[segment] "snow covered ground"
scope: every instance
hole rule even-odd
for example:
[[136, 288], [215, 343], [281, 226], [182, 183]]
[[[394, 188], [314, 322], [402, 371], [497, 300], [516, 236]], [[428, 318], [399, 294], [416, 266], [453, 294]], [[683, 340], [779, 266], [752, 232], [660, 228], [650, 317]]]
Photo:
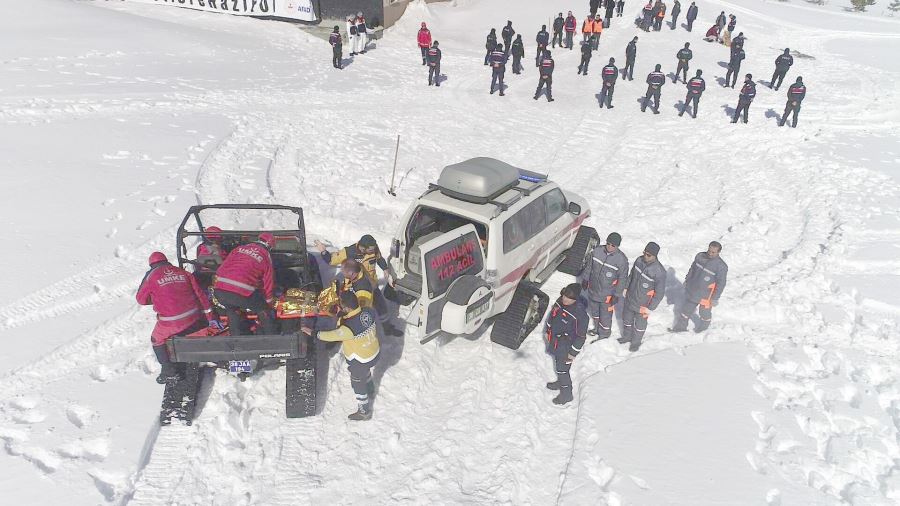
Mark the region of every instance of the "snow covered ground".
[[[124, 2], [33, 0], [0, 18], [0, 188], [0, 218], [10, 246], [0, 255], [0, 444], [0, 491], [7, 501], [29, 504], [279, 504], [892, 504], [900, 501], [900, 307], [895, 288], [900, 280], [900, 103], [896, 57], [900, 28], [895, 20], [794, 3], [701, 0], [695, 31], [637, 32], [629, 22], [641, 7], [636, 1], [605, 31], [589, 77], [575, 76], [578, 52], [556, 50], [555, 103], [534, 102], [533, 34], [557, 12], [573, 9], [581, 21], [587, 1], [516, 0], [460, 0], [444, 4], [414, 4], [371, 52], [334, 71], [326, 44], [292, 25]], [[152, 311], [134, 306], [133, 295], [151, 250], [173, 251], [174, 229], [188, 205], [198, 202], [272, 202], [304, 206], [310, 238], [345, 245], [370, 231], [386, 246], [402, 212], [444, 165], [474, 156], [491, 156], [541, 172], [587, 197], [600, 235], [617, 230], [631, 259], [649, 239], [662, 244], [661, 260], [672, 274], [666, 302], [653, 314], [642, 351], [632, 355], [612, 340], [589, 345], [575, 363], [576, 403], [555, 408], [544, 385], [553, 372], [536, 334], [517, 353], [493, 346], [487, 338], [420, 345], [414, 340], [385, 340], [375, 418], [364, 425], [345, 421], [354, 401], [340, 356], [331, 357], [324, 412], [316, 418], [289, 421], [283, 417], [283, 371], [269, 371], [244, 383], [220, 374], [206, 383], [202, 411], [193, 427], [156, 427], [161, 392], [148, 342]], [[713, 239], [721, 241], [732, 275], [711, 329], [702, 334], [666, 334], [691, 257]], [[747, 38], [744, 68], [761, 83], [748, 126], [728, 124], [738, 92], [719, 87], [728, 50], [700, 39], [719, 11], [734, 12]], [[660, 116], [639, 112], [644, 77], [657, 62], [674, 72], [674, 53], [688, 40], [709, 84], [697, 120], [676, 116], [684, 85], [665, 84]], [[509, 19], [523, 32], [528, 56], [523, 76], [507, 75], [507, 97], [488, 96], [489, 73], [481, 64], [484, 35]], [[784, 46], [802, 52], [787, 80], [801, 74], [810, 89], [796, 131], [775, 126], [786, 95], [766, 88], [774, 59]], [[625, 43], [640, 35], [635, 82], [618, 82], [613, 110], [598, 110], [599, 70], [610, 55], [623, 64]], [[429, 89], [413, 36], [424, 19], [444, 51], [442, 87]], [[401, 135], [399, 196], [387, 195], [395, 135]], [[558, 274], [543, 288], [552, 296], [572, 278]]]

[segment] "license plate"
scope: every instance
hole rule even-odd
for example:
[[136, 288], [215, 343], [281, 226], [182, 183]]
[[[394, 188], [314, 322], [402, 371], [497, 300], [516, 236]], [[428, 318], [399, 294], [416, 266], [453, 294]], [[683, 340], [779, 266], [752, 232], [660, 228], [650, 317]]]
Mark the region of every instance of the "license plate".
[[488, 296], [480, 300], [471, 306], [468, 307], [466, 311], [466, 324], [476, 319], [482, 315], [487, 312], [490, 306], [490, 294]]
[[252, 373], [252, 366], [251, 361], [247, 360], [235, 360], [233, 361], [229, 361], [228, 368], [229, 366], [229, 372], [234, 374], [243, 373]]

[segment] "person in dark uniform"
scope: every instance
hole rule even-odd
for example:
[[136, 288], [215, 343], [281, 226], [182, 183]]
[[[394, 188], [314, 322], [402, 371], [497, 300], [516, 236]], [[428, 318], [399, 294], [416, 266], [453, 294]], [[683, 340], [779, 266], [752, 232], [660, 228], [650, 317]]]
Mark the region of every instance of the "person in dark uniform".
[[642, 12], [642, 17], [640, 27], [643, 31], [649, 32], [651, 25], [653, 21], [654, 9], [653, 5], [649, 2], [643, 7]]
[[333, 66], [338, 69], [342, 69], [342, 37], [339, 26], [335, 25], [332, 32], [329, 37], [329, 42], [333, 49]]
[[511, 47], [512, 43], [513, 37], [516, 33], [512, 26], [512, 21], [508, 21], [506, 26], [502, 29], [501, 34], [506, 50], [509, 51]]
[[489, 59], [492, 53], [497, 47], [497, 40], [496, 29], [492, 28], [486, 38], [485, 48], [486, 52], [484, 62], [485, 67], [490, 65]]
[[634, 261], [626, 285], [624, 309], [622, 314], [623, 320], [623, 337], [617, 340], [622, 344], [630, 343], [629, 351], [633, 352], [638, 351], [647, 327], [650, 312], [656, 309], [664, 297], [666, 288], [666, 270], [658, 260], [659, 245], [654, 242], [649, 242], [644, 249], [643, 255]]
[[[624, 0], [618, 0], [616, 3], [616, 17], [622, 17], [625, 3]], [[606, 0], [609, 1], [613, 1], [611, 0]]]
[[783, 126], [787, 119], [789, 113], [793, 114], [791, 126], [795, 128], [797, 124], [798, 116], [801, 106], [802, 101], [805, 97], [806, 89], [801, 77], [797, 77], [796, 82], [790, 86], [787, 95], [788, 97], [784, 113], [783, 114], [779, 126]]
[[743, 49], [741, 49], [732, 52], [728, 65], [728, 69], [726, 74], [724, 86], [734, 88], [739, 74], [742, 60], [745, 58], [745, 53]]
[[433, 84], [438, 88], [440, 85], [440, 64], [442, 56], [438, 41], [434, 41], [431, 48], [428, 49], [427, 55], [427, 59], [429, 71], [428, 81], [429, 87]]
[[745, 77], [745, 81], [740, 91], [738, 104], [731, 122], [736, 124], [742, 112], [743, 114], [742, 122], [746, 124], [748, 121], [748, 113], [749, 107], [756, 93], [756, 86], [752, 79], [752, 75], [748, 73]]
[[553, 30], [552, 47], [555, 48], [558, 44], [563, 48], [563, 35], [562, 35], [565, 22], [562, 12], [560, 12], [553, 22]]
[[589, 322], [589, 317], [586, 309], [580, 301], [581, 289], [580, 284], [574, 283], [563, 288], [559, 297], [551, 309], [545, 325], [545, 331], [548, 352], [553, 356], [557, 380], [546, 385], [549, 390], [559, 391], [558, 395], [552, 400], [554, 404], [563, 405], [573, 400], [572, 382], [570, 374], [571, 364], [584, 346]]
[[596, 15], [601, 2], [600, 0], [589, 0], [589, 5], [590, 17], [593, 17], [592, 18]]
[[700, 323], [695, 325], [695, 332], [704, 332], [709, 327], [712, 317], [712, 307], [716, 305], [726, 286], [728, 266], [720, 256], [722, 246], [718, 241], [713, 241], [708, 245], [708, 250], [697, 254], [684, 280], [685, 298], [675, 311], [675, 323], [671, 331], [676, 332], [686, 332], [690, 318], [699, 307]]
[[778, 90], [787, 72], [793, 64], [793, 58], [790, 54], [789, 48], [785, 48], [783, 54], [779, 55], [775, 61], [775, 69], [769, 87]]
[[611, 103], [615, 86], [618, 76], [618, 68], [614, 65], [615, 59], [611, 57], [608, 64], [601, 69], [602, 85], [600, 93], [600, 106], [609, 109], [614, 107]]
[[745, 38], [743, 32], [739, 32], [739, 34], [733, 39], [731, 43], [731, 52], [737, 51], [739, 49], [743, 49]]
[[537, 45], [535, 61], [535, 66], [539, 67], [544, 52], [548, 46], [550, 40], [550, 36], [546, 29], [546, 25], [542, 25], [541, 29], [538, 33], [536, 37], [536, 45]]
[[555, 101], [552, 97], [552, 76], [555, 64], [550, 51], [545, 51], [544, 57], [541, 63], [540, 69], [539, 82], [534, 96], [534, 100], [537, 100], [543, 88], [546, 86], [546, 93], [547, 101], [550, 102]]
[[628, 44], [626, 48], [626, 59], [625, 65], [623, 68], [623, 78], [627, 77], [629, 80], [633, 80], [634, 65], [636, 57], [636, 45], [638, 38], [636, 35]]
[[525, 54], [524, 45], [520, 33], [513, 42], [512, 45], [511, 52], [513, 59], [512, 70], [514, 74], [521, 74], [523, 68], [521, 62], [521, 61]]
[[689, 68], [689, 62], [692, 58], [692, 52], [690, 48], [690, 43], [686, 42], [683, 48], [678, 51], [676, 55], [678, 62], [676, 71], [673, 79], [673, 83], [677, 82], [679, 74], [683, 73], [683, 81], [687, 83], [687, 72]]
[[492, 68], [492, 78], [490, 92], [491, 95], [496, 91], [495, 86], [499, 84], [499, 95], [504, 97], [504, 84], [503, 84], [507, 59], [504, 49], [502, 44], [497, 44], [495, 49], [490, 56], [490, 64]]
[[675, 0], [672, 8], [671, 15], [671, 20], [670, 24], [671, 30], [675, 30], [677, 24], [677, 20], [681, 11], [681, 5], [679, 0]]
[[629, 265], [627, 257], [620, 250], [621, 234], [614, 232], [608, 235], [605, 244], [599, 245], [593, 249], [588, 264], [578, 276], [582, 281], [582, 289], [586, 291], [584, 299], [590, 316], [593, 320], [594, 326], [592, 330], [588, 331], [589, 335], [596, 336], [597, 340], [610, 338], [612, 330], [614, 307], [622, 296], [628, 276]]
[[645, 112], [651, 98], [653, 98], [654, 102], [653, 110], [654, 114], [659, 114], [659, 105], [661, 94], [661, 87], [666, 81], [665, 76], [661, 71], [661, 65], [657, 64], [654, 71], [647, 75], [647, 80], [648, 88], [640, 110]]
[[705, 81], [702, 77], [702, 70], [698, 69], [695, 76], [688, 81], [686, 85], [687, 89], [687, 94], [684, 105], [678, 115], [682, 116], [688, 107], [688, 106], [692, 106], [692, 118], [696, 118], [699, 106], [699, 101], [705, 89]]
[[581, 48], [581, 59], [580, 63], [578, 67], [578, 74], [581, 75], [587, 76], [588, 72], [588, 68], [592, 55], [591, 42], [592, 41], [588, 40], [583, 42]]
[[686, 16], [687, 26], [687, 31], [691, 32], [693, 23], [697, 19], [698, 9], [695, 3], [696, 2], [692, 2], [688, 9]]
[[611, 19], [613, 15], [615, 8], [615, 0], [606, 0], [606, 6], [605, 17], [604, 21], [607, 28], [611, 25]]

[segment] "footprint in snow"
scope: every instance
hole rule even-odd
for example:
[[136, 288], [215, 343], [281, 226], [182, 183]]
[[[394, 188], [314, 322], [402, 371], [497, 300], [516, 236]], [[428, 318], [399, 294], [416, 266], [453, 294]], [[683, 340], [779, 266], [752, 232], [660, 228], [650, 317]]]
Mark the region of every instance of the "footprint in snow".
[[644, 490], [649, 490], [650, 488], [649, 484], [643, 479], [633, 475], [629, 475], [629, 477], [635, 485]]
[[54, 451], [62, 457], [70, 459], [82, 459], [96, 462], [100, 462], [106, 459], [110, 451], [110, 441], [106, 438], [95, 438], [85, 440], [83, 439], [67, 442]]
[[71, 424], [80, 429], [84, 428], [94, 421], [99, 415], [96, 411], [84, 406], [76, 404], [71, 404], [66, 409], [66, 417]]

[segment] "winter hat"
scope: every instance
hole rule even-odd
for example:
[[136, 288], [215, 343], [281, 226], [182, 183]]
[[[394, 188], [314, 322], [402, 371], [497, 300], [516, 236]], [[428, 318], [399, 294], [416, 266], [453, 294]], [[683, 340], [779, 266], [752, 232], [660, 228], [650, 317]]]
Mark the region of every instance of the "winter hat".
[[622, 238], [620, 234], [616, 232], [611, 232], [608, 236], [606, 240], [606, 244], [612, 245], [616, 247], [620, 247]]
[[611, 57], [609, 60], [609, 63], [612, 64], [615, 62], [615, 58]]
[[150, 254], [148, 262], [150, 266], [162, 262], [169, 262], [165, 254], [157, 251]]
[[661, 71], [661, 64], [656, 64], [655, 68], [655, 72], [656, 71], [658, 72]]
[[275, 247], [275, 238], [273, 234], [268, 232], [264, 232], [259, 234], [258, 238], [258, 242], [259, 242], [265, 245], [269, 248]]
[[699, 77], [702, 75], [702, 70], [698, 69], [696, 73], [696, 76]]
[[580, 297], [581, 293], [581, 285], [578, 283], [573, 283], [566, 286], [561, 290], [560, 295], [570, 299], [576, 300]]
[[433, 43], [433, 47], [438, 47], [439, 45], [439, 43], [436, 39]]
[[426, 28], [426, 22], [422, 22], [421, 25], [422, 28]]
[[358, 242], [358, 246], [365, 248], [378, 246], [377, 245], [376, 241], [373, 236], [367, 234], [362, 236]]
[[658, 256], [658, 254], [660, 250], [660, 246], [656, 243], [651, 241], [652, 242], [648, 242], [644, 249], [644, 252], [652, 254], [654, 256]]
[[333, 29], [335, 33], [336, 32], [339, 32], [339, 26], [337, 25], [335, 25]]
[[752, 78], [752, 74], [748, 73], [745, 77], [747, 80], [751, 80]]

